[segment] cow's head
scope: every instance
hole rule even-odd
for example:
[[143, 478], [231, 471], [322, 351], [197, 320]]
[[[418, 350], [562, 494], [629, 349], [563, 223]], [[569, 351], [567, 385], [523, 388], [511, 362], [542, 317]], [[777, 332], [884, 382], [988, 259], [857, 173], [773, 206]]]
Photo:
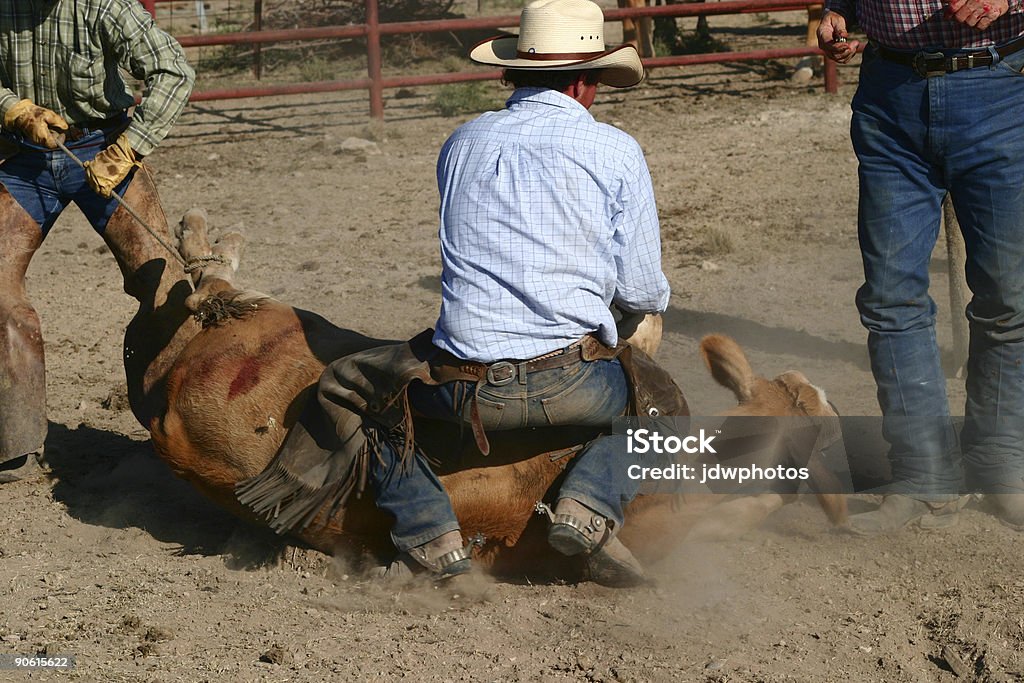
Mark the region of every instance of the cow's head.
[[819, 501], [828, 517], [837, 525], [846, 519], [846, 498], [837, 493], [841, 489], [839, 481], [825, 465], [820, 451], [840, 437], [838, 415], [822, 389], [812, 384], [802, 372], [790, 371], [770, 380], [755, 374], [739, 345], [731, 338], [721, 335], [710, 335], [701, 341], [701, 352], [714, 379], [733, 392], [740, 404], [721, 414], [729, 416], [784, 416], [824, 418], [815, 422], [821, 426], [818, 441], [800, 459], [810, 468], [810, 486], [818, 495]]
[[700, 342], [702, 355], [712, 375], [717, 382], [733, 392], [740, 404], [724, 413], [730, 415], [760, 415], [833, 417], [837, 415], [822, 389], [812, 384], [803, 373], [796, 371], [786, 372], [771, 380], [759, 376], [754, 373], [744, 353], [734, 340], [724, 335], [709, 335]]

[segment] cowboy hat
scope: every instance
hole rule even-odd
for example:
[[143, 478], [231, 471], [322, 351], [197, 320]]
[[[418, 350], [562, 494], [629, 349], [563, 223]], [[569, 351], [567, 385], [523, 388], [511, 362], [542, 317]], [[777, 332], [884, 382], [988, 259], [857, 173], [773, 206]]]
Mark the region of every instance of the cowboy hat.
[[636, 49], [629, 44], [606, 51], [604, 39], [604, 16], [600, 7], [590, 0], [535, 0], [524, 8], [521, 15], [519, 35], [497, 37], [484, 41], [473, 48], [469, 56], [474, 62], [508, 68], [555, 71], [601, 69], [600, 82], [615, 87], [626, 87], [638, 84], [643, 77], [643, 67]]

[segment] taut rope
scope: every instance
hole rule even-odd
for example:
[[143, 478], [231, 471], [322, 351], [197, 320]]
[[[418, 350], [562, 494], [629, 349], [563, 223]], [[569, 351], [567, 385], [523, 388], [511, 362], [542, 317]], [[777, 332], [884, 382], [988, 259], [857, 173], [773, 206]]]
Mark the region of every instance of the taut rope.
[[[202, 256], [186, 261], [177, 250], [173, 248], [154, 230], [146, 222], [117, 192], [112, 191], [113, 198], [163, 247], [182, 265], [186, 273], [191, 273], [204, 267], [207, 263], [216, 262], [223, 264], [228, 261], [223, 257], [218, 255]], [[57, 146], [66, 154], [80, 167], [84, 169], [85, 165], [61, 140], [55, 139]]]

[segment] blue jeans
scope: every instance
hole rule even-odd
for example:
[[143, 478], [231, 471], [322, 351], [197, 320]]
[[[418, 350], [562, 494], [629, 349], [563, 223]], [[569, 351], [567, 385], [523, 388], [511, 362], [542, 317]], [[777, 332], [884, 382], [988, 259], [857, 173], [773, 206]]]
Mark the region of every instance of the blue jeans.
[[[625, 412], [629, 391], [624, 372], [618, 360], [599, 360], [531, 373], [503, 386], [483, 385], [478, 392], [478, 408], [482, 424], [487, 431], [542, 426], [591, 426], [611, 429], [612, 420]], [[390, 534], [398, 550], [407, 550], [460, 527], [446, 492], [422, 455], [417, 453], [414, 462], [403, 467], [394, 448], [385, 443], [380, 458], [371, 458], [370, 479], [375, 491], [377, 506], [396, 518]], [[628, 479], [625, 466], [614, 467], [612, 462], [626, 452], [624, 436], [608, 435], [593, 441], [571, 464], [559, 496], [573, 498], [621, 525], [623, 521], [623, 506], [635, 497], [639, 483]], [[455, 404], [459, 396], [472, 397], [477, 386], [473, 382], [456, 382], [435, 386], [414, 382], [409, 388], [409, 398], [413, 407], [425, 417], [469, 424], [469, 400]]]
[[[962, 485], [960, 448], [972, 485], [982, 487], [1020, 479], [1024, 471], [1024, 227], [1024, 126], [1020, 126], [1020, 112], [1024, 110], [1024, 52], [1019, 52], [989, 68], [975, 68], [928, 79], [915, 76], [910, 67], [882, 59], [871, 46], [865, 51], [859, 86], [852, 104], [851, 138], [859, 161], [860, 196], [858, 229], [866, 281], [855, 297], [862, 322], [869, 332], [868, 347], [893, 468], [894, 491], [913, 494], [922, 499], [945, 500], [959, 492]], [[974, 296], [966, 310], [971, 336], [967, 388], [966, 422], [959, 445], [951, 420], [935, 330], [936, 304], [928, 295], [930, 258], [940, 228], [941, 202], [950, 193], [967, 245], [966, 275]]]
[[[0, 163], [0, 182], [18, 203], [40, 226], [45, 237], [64, 209], [72, 202], [78, 206], [97, 233], [103, 233], [110, 218], [118, 206], [117, 200], [103, 198], [88, 186], [84, 171], [61, 149], [52, 150], [19, 140], [17, 153]], [[81, 139], [66, 142], [66, 146], [83, 162], [90, 161], [107, 146], [107, 134], [104, 130], [87, 131]], [[115, 190], [119, 194], [123, 195], [134, 174], [135, 168]]]

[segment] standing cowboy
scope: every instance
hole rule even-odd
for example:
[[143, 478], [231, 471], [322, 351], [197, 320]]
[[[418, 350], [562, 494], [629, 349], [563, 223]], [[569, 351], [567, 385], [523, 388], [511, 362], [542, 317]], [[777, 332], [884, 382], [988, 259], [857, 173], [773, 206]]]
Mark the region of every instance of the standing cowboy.
[[[0, 483], [15, 481], [38, 472], [37, 460], [46, 435], [44, 358], [39, 319], [25, 293], [24, 277], [31, 258], [64, 208], [73, 201], [93, 226], [110, 243], [109, 232], [119, 230], [131, 219], [112, 197], [113, 191], [126, 196], [133, 206], [160, 205], [155, 186], [141, 162], [167, 134], [188, 100], [195, 77], [176, 41], [158, 28], [136, 0], [1, 0], [0, 5], [0, 112], [4, 161], [0, 165], [0, 387]], [[145, 96], [129, 118], [127, 112], [135, 103], [117, 69], [123, 68], [145, 84]], [[84, 171], [56, 146], [61, 138], [86, 165]]]
[[[868, 346], [895, 483], [879, 509], [851, 517], [850, 529], [863, 535], [889, 532], [911, 525], [932, 529], [952, 526], [957, 521], [962, 480], [961, 449], [969, 486], [993, 495], [994, 511], [1008, 526], [1024, 530], [1024, 179], [1024, 130], [1017, 116], [1024, 106], [1024, 10], [1019, 3], [998, 0], [827, 0], [817, 40], [829, 58], [847, 63], [857, 51], [858, 43], [847, 39], [847, 24], [857, 21], [869, 37], [852, 106], [851, 138], [859, 161], [859, 238], [866, 280], [856, 295], [861, 321], [868, 331]], [[965, 426], [958, 438], [952, 423], [935, 330], [936, 305], [929, 295], [929, 262], [939, 231], [942, 200], [949, 193], [966, 242], [966, 275], [973, 297], [965, 312], [971, 326]]]
[[[659, 225], [650, 176], [640, 145], [626, 133], [595, 121], [589, 111], [600, 84], [626, 88], [641, 81], [644, 69], [633, 46], [605, 49], [603, 11], [590, 0], [536, 0], [523, 9], [519, 36], [489, 40], [472, 49], [471, 60], [504, 67], [503, 80], [516, 88], [502, 111], [487, 113], [458, 129], [443, 146], [438, 163], [443, 300], [432, 343], [456, 366], [479, 368], [481, 382], [456, 381], [436, 386], [415, 382], [408, 387], [411, 405], [424, 415], [499, 430], [552, 425], [609, 426], [625, 410], [630, 390], [621, 363], [613, 357], [589, 361], [585, 341], [610, 349], [619, 341], [610, 305], [635, 314], [664, 312], [671, 292], [662, 270]], [[608, 585], [631, 585], [645, 578], [641, 566], [616, 536], [623, 523], [623, 506], [637, 493], [622, 461], [624, 451], [613, 436], [594, 440], [574, 461], [561, 488], [549, 537], [552, 547], [566, 555], [587, 554], [592, 578]], [[418, 453], [413, 467], [403, 466], [394, 447], [385, 443], [380, 458], [372, 458], [370, 474], [378, 506], [395, 517], [391, 538], [403, 555], [441, 575], [460, 573], [470, 568], [457, 521], [443, 486]]]

